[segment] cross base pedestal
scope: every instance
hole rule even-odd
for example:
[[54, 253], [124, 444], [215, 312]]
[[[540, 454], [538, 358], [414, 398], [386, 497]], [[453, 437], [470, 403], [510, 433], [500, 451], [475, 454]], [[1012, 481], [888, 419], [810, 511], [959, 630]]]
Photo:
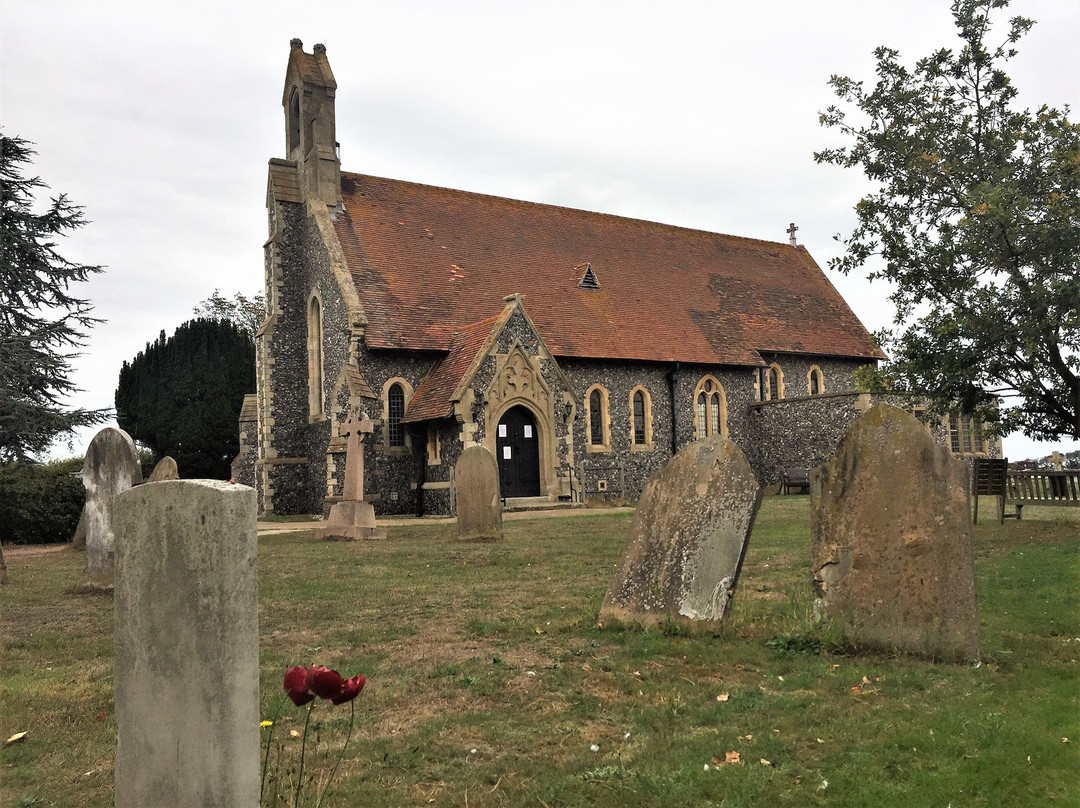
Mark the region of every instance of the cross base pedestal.
[[354, 500], [345, 500], [332, 506], [326, 525], [316, 531], [315, 538], [329, 540], [380, 540], [386, 538], [386, 529], [377, 527], [373, 507], [370, 503]]

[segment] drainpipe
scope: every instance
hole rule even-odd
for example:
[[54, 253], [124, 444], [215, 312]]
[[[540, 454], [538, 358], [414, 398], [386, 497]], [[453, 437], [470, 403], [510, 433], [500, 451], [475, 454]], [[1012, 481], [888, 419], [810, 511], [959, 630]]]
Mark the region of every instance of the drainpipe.
[[672, 456], [674, 457], [678, 450], [676, 406], [676, 388], [680, 373], [680, 368], [679, 363], [675, 363], [668, 375], [670, 399], [671, 411], [671, 444]]
[[424, 485], [426, 481], [427, 453], [427, 447], [426, 443], [427, 435], [427, 429], [424, 433], [425, 440], [422, 446], [419, 442], [418, 437], [416, 432], [414, 432], [414, 445], [419, 446], [419, 450], [416, 454], [418, 468], [416, 477], [417, 481], [416, 496], [416, 517], [423, 517], [425, 513], [424, 502]]

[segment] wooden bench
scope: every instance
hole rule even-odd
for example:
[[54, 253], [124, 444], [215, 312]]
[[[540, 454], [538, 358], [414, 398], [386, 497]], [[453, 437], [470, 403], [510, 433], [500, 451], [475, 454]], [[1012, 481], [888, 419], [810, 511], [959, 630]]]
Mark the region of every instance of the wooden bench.
[[1004, 502], [1016, 506], [1016, 518], [1020, 520], [1022, 509], [1025, 505], [1080, 507], [1080, 470], [1068, 470], [1066, 471], [1010, 471], [1007, 475]]
[[809, 492], [810, 483], [809, 478], [809, 469], [803, 468], [790, 467], [783, 470], [782, 487], [783, 493], [786, 495], [790, 493], [792, 488], [799, 488]]
[[979, 496], [993, 496], [997, 501], [997, 512], [999, 523], [1003, 523], [1005, 516], [1005, 499], [1008, 470], [1008, 459], [999, 459], [975, 457], [972, 468], [973, 476], [972, 492], [974, 501], [973, 521], [977, 524], [979, 509]]

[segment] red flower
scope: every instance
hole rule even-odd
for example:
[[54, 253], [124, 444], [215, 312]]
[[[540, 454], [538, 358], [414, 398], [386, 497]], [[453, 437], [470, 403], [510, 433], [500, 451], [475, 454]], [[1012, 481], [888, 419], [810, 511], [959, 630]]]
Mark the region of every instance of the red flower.
[[324, 666], [313, 667], [308, 671], [307, 682], [308, 689], [317, 696], [324, 699], [332, 699], [340, 693], [343, 685], [343, 679], [336, 671], [328, 669]]
[[296, 706], [301, 706], [312, 701], [316, 697], [309, 690], [308, 679], [309, 671], [301, 666], [296, 666], [287, 670], [284, 677], [283, 686], [288, 696]]
[[350, 701], [356, 697], [364, 687], [366, 681], [365, 677], [361, 675], [357, 675], [345, 681], [342, 685], [339, 693], [335, 696], [331, 698], [332, 703], [336, 705]]

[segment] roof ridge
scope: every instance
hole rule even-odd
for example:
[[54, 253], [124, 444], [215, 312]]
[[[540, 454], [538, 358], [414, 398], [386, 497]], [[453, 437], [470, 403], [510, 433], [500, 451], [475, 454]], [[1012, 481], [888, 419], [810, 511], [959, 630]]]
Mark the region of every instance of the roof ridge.
[[620, 220], [626, 222], [655, 227], [660, 227], [687, 232], [721, 237], [736, 241], [754, 243], [795, 250], [788, 241], [772, 241], [764, 239], [742, 236], [652, 220], [543, 202], [534, 201], [450, 187], [341, 170], [342, 177], [357, 177], [382, 182], [413, 186], [420, 189], [432, 189], [469, 197], [514, 203], [597, 217], [607, 220]]

